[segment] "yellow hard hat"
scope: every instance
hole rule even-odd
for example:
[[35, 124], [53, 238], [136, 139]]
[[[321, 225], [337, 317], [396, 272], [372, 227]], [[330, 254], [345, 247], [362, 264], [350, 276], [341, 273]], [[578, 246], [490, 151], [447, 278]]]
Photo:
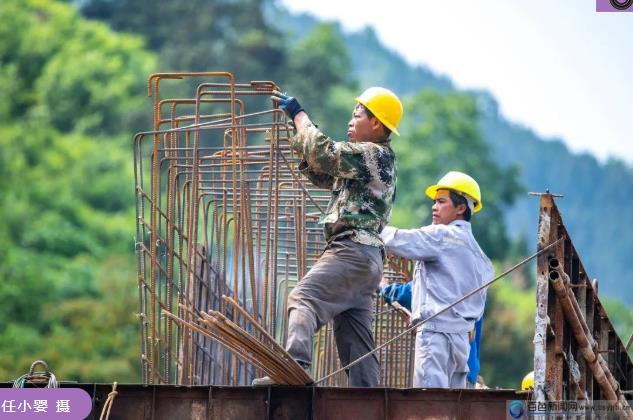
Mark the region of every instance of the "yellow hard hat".
[[534, 373], [535, 372], [531, 371], [524, 377], [521, 384], [521, 388], [522, 390], [526, 390], [533, 389], [534, 387]]
[[375, 117], [390, 130], [394, 133], [399, 136], [397, 128], [403, 114], [403, 105], [397, 96], [390, 90], [380, 87], [369, 87], [358, 97], [354, 99], [363, 105], [372, 112]]
[[465, 173], [454, 171], [449, 172], [440, 179], [436, 185], [429, 186], [426, 190], [426, 195], [430, 198], [434, 200], [438, 190], [447, 189], [469, 197], [474, 201], [474, 205], [473, 212], [475, 213], [481, 210], [483, 206], [481, 199], [480, 187], [474, 179]]

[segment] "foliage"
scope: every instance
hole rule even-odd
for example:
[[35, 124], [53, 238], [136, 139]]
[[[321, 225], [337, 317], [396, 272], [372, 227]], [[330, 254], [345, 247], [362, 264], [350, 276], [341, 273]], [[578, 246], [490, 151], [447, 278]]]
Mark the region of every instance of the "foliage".
[[[294, 44], [290, 52], [288, 71], [284, 85], [290, 94], [300, 99], [302, 105], [325, 132], [334, 138], [345, 139], [347, 123], [351, 117], [351, 112], [354, 105], [353, 98], [355, 94], [356, 85], [350, 76], [351, 72], [349, 57], [346, 47], [335, 26], [328, 24], [318, 25], [300, 41]], [[306, 83], [305, 74], [311, 74], [310, 82]]]
[[[438, 75], [423, 65], [412, 65], [396, 52], [385, 47], [378, 38], [375, 30], [371, 27], [366, 27], [356, 32], [344, 32], [336, 21], [335, 21], [326, 23], [333, 28], [346, 46], [351, 68], [351, 75], [361, 87], [374, 86], [384, 86], [399, 94], [403, 95], [417, 92], [421, 89], [430, 89], [441, 92], [445, 92], [455, 90], [449, 77]], [[313, 16], [308, 14], [291, 14], [286, 10], [272, 3], [264, 2], [264, 12], [268, 21], [273, 22], [279, 27], [283, 28], [292, 45], [299, 43], [317, 27], [324, 24]], [[435, 42], [434, 40], [421, 41], [421, 47], [426, 42]]]
[[484, 317], [483, 332], [481, 346], [481, 375], [489, 387], [499, 387], [519, 390], [522, 378], [533, 369], [533, 346], [535, 307], [535, 289], [521, 290], [515, 277], [509, 276], [495, 283], [488, 291], [488, 295]]
[[491, 159], [488, 145], [482, 140], [477, 123], [478, 113], [475, 101], [467, 95], [455, 93], [441, 94], [431, 91], [424, 91], [405, 101], [405, 115], [401, 128], [402, 137], [393, 141], [398, 163], [398, 195], [392, 223], [397, 226], [414, 227], [430, 223], [430, 212], [431, 202], [424, 194], [426, 187], [435, 183], [442, 175], [451, 170], [458, 170], [469, 174], [477, 180], [482, 191], [483, 211], [474, 215], [472, 219], [474, 233], [485, 252], [493, 258], [505, 258], [509, 245], [503, 221], [503, 211], [510, 205], [521, 190], [515, 168], [502, 169]]
[[148, 73], [152, 67], [150, 58], [139, 38], [130, 36], [113, 36], [104, 24], [86, 23], [73, 8], [56, 2], [7, 0], [0, 9], [0, 73], [0, 77], [11, 81], [11, 100], [0, 115], [0, 121], [29, 117], [40, 119], [63, 132], [68, 132], [75, 129], [92, 134], [111, 134], [125, 132], [138, 125], [143, 114], [144, 79], [134, 75]]
[[[611, 321], [616, 332], [620, 338], [624, 346], [627, 346], [629, 341], [633, 335], [633, 311], [627, 306], [618, 300], [611, 298], [606, 298], [602, 297], [601, 301], [609, 318]], [[631, 346], [628, 351], [629, 357], [633, 358], [633, 346]]]
[[[603, 295], [620, 299], [629, 306], [633, 299], [633, 289], [621, 286], [631, 277], [628, 262], [629, 256], [633, 250], [633, 231], [621, 227], [633, 224], [633, 213], [626, 210], [628, 201], [633, 195], [633, 170], [621, 161], [615, 160], [599, 163], [594, 157], [587, 154], [572, 154], [560, 140], [543, 141], [530, 130], [510, 123], [501, 118], [495, 100], [480, 93], [479, 98], [483, 112], [482, 129], [491, 145], [495, 160], [519, 166], [522, 182], [529, 191], [544, 191], [548, 188], [551, 192], [565, 195], [556, 201], [567, 229], [588, 273], [599, 279]], [[535, 249], [534, 236], [537, 220], [537, 200], [533, 197], [523, 196], [506, 215], [506, 223], [514, 235], [529, 234], [531, 248]]]
[[0, 176], [3, 199], [0, 203], [0, 329], [0, 377], [11, 380], [24, 372], [34, 359], [45, 358], [61, 379], [110, 381], [114, 375], [123, 380], [138, 380], [137, 333], [134, 298], [132, 249], [131, 242], [134, 213], [132, 190], [120, 187], [133, 185], [129, 133], [144, 113], [144, 79], [153, 66], [153, 59], [138, 37], [112, 34], [105, 25], [86, 21], [70, 6], [55, 2], [8, 0], [0, 8], [0, 78], [4, 89], [11, 92], [11, 99], [0, 108]]
[[148, 41], [150, 48], [159, 54], [160, 66], [156, 71], [229, 71], [239, 75], [241, 82], [264, 79], [278, 81], [285, 71], [286, 57], [281, 34], [265, 21], [262, 12], [262, 0], [213, 0], [171, 1], [161, 2], [159, 6], [153, 0], [91, 0], [81, 2], [83, 15], [108, 22], [114, 30], [134, 32], [143, 35]]
[[38, 312], [41, 320], [30, 320], [24, 318], [17, 322], [18, 315], [13, 314], [13, 321], [0, 331], [0, 346], [3, 356], [0, 360], [0, 378], [13, 379], [26, 370], [33, 360], [44, 359], [60, 379], [99, 382], [126, 381], [139, 382], [140, 370], [137, 351], [139, 341], [138, 328], [133, 309], [136, 305], [135, 286], [128, 280], [134, 277], [132, 260], [113, 257], [102, 261], [86, 260], [84, 269], [95, 276], [91, 279], [75, 277], [74, 280], [91, 281], [96, 289], [91, 293], [82, 293], [73, 298], [58, 298], [48, 290], [35, 290], [27, 306], [31, 312]]

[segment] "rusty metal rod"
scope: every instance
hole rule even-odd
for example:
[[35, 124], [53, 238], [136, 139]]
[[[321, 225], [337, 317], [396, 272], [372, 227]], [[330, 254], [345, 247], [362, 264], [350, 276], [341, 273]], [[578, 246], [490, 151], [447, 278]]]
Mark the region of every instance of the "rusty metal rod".
[[582, 315], [577, 310], [573, 303], [576, 300], [568, 286], [569, 278], [562, 270], [557, 260], [552, 258], [550, 265], [549, 279], [561, 304], [564, 314], [570, 325], [579, 347], [580, 351], [590, 368], [596, 381], [612, 405], [618, 409], [623, 411], [626, 418], [633, 419], [633, 412], [628, 404], [624, 399], [625, 405], [622, 405], [623, 395], [619, 393], [619, 386], [613, 377], [602, 356], [597, 350], [597, 344], [593, 338], [588, 332], [588, 328]]
[[[137, 223], [138, 284], [142, 342], [141, 359], [144, 381], [195, 384], [217, 383], [244, 384], [248, 373], [260, 367], [223, 348], [198, 330], [201, 310], [236, 311], [221, 296], [227, 294], [273, 337], [283, 342], [287, 286], [296, 282], [317, 259], [324, 245], [322, 231], [317, 224], [318, 218], [329, 198], [329, 193], [313, 187], [297, 172], [298, 158], [289, 147], [291, 129], [279, 109], [251, 112], [249, 98], [267, 95], [277, 86], [272, 82], [244, 84], [206, 83], [199, 84], [194, 98], [166, 99], [159, 97], [159, 80], [184, 80], [191, 77], [232, 78], [224, 73], [178, 73], [152, 76], [147, 84], [154, 99], [154, 130], [134, 136], [134, 153]], [[329, 324], [320, 332], [316, 344], [324, 374], [339, 366], [332, 329]], [[376, 326], [378, 341], [387, 340], [403, 325], [389, 312]], [[409, 374], [407, 366], [392, 366], [390, 362], [385, 381]], [[396, 361], [398, 356], [384, 351], [380, 356], [384, 361]], [[181, 319], [184, 323], [162, 314], [164, 310]], [[339, 375], [334, 384], [345, 384], [346, 378]], [[252, 321], [248, 327], [256, 329]]]

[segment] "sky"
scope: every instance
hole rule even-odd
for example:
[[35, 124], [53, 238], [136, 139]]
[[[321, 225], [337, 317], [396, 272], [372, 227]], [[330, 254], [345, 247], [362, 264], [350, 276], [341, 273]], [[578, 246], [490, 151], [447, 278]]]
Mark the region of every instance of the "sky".
[[347, 32], [372, 26], [380, 39], [387, 47], [400, 53], [409, 63], [425, 65], [436, 73], [447, 76], [461, 89], [487, 89], [498, 100], [501, 112], [509, 120], [529, 127], [542, 137], [562, 139], [573, 152], [589, 152], [602, 161], [610, 157], [622, 159], [633, 165], [633, 37], [633, 13], [596, 13], [596, 0], [391, 0], [387, 2], [371, 0], [279, 0], [290, 12], [308, 12], [322, 19], [339, 21]]

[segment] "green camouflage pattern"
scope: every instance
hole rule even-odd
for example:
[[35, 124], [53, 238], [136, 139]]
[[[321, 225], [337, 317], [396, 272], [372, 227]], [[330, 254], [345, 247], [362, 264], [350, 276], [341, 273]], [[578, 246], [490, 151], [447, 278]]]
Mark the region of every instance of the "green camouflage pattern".
[[332, 194], [327, 209], [318, 222], [324, 225], [325, 236], [328, 241], [339, 236], [349, 236], [356, 242], [383, 248], [383, 244], [379, 234], [389, 221], [396, 192], [396, 178], [395, 155], [390, 145], [390, 140], [376, 143], [366, 142], [357, 143], [345, 142], [335, 142], [320, 132], [316, 126], [311, 124], [291, 139], [291, 147], [303, 158], [299, 170], [317, 187], [331, 190]]

